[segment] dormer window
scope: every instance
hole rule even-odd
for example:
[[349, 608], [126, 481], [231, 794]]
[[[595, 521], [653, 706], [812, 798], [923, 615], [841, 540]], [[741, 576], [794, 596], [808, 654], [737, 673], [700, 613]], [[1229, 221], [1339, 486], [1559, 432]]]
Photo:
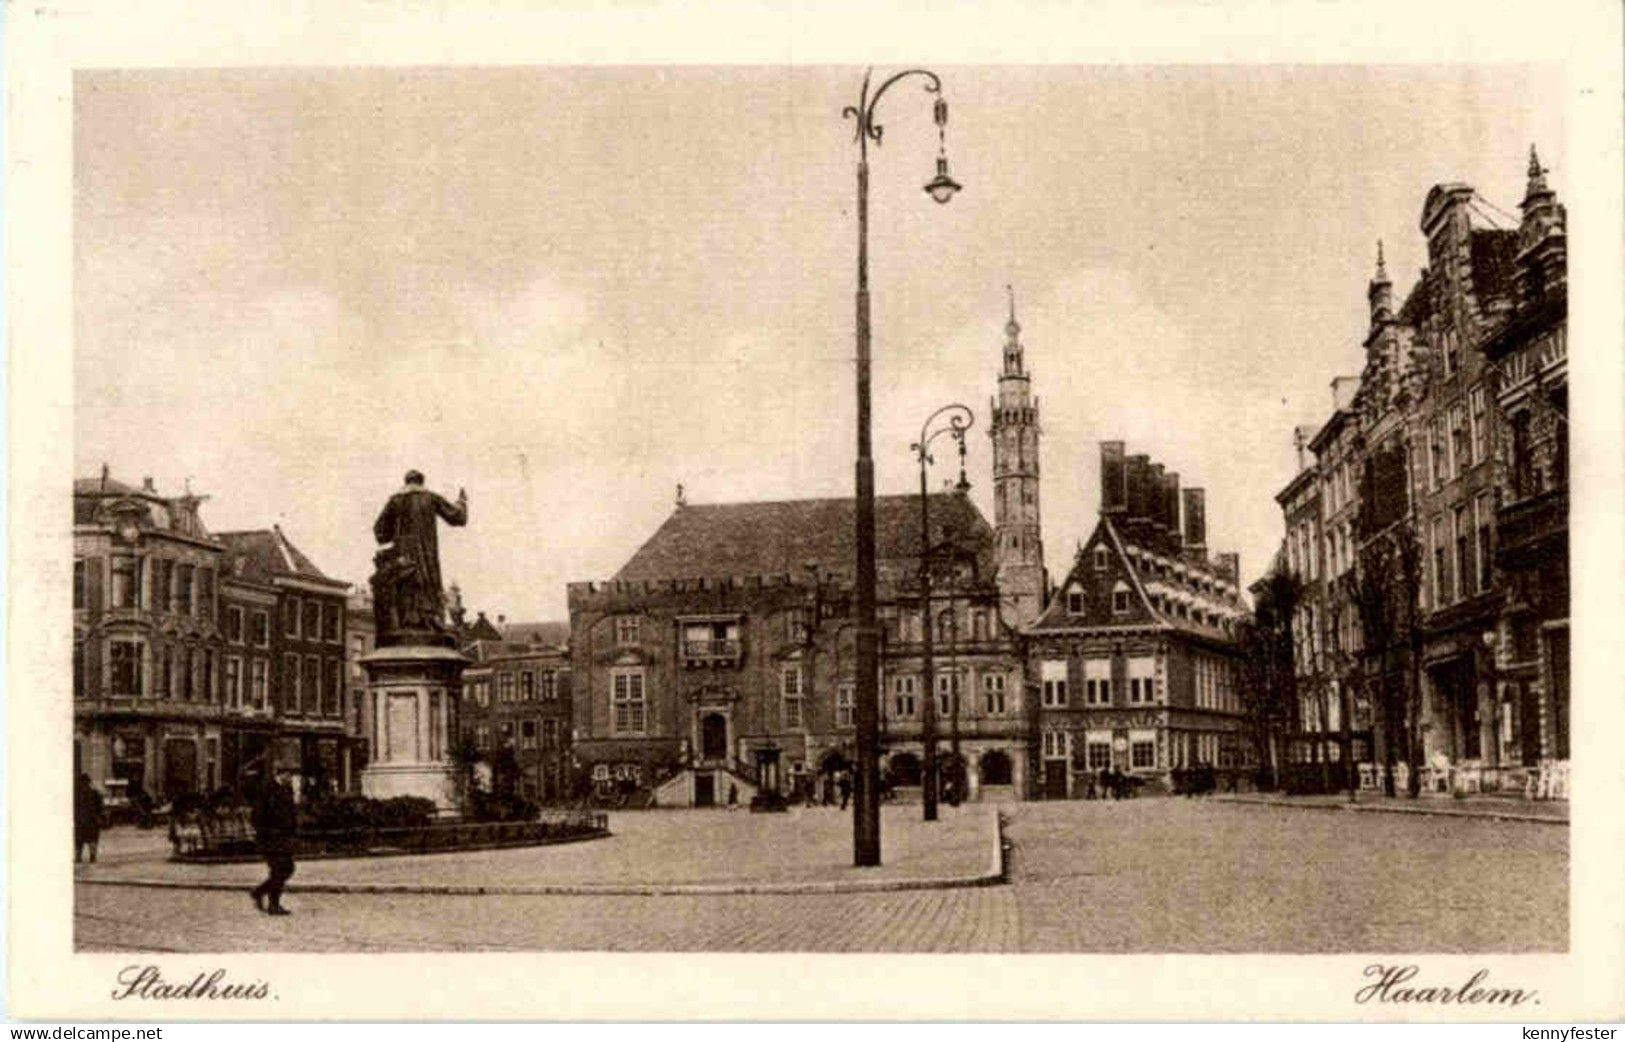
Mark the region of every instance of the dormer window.
[[1114, 614], [1126, 614], [1129, 610], [1129, 590], [1126, 584], [1119, 582], [1114, 588], [1112, 594], [1112, 609]]
[[1084, 613], [1084, 597], [1081, 590], [1074, 588], [1068, 590], [1066, 595], [1067, 613], [1074, 615], [1080, 615]]
[[1108, 553], [1107, 548], [1102, 545], [1097, 545], [1094, 550], [1094, 568], [1098, 571], [1103, 571], [1107, 570], [1108, 564]]

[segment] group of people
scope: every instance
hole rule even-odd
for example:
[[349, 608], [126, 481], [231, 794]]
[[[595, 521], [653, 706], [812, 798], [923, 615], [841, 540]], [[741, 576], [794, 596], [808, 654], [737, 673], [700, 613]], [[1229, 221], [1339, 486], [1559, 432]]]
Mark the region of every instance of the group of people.
[[[281, 902], [285, 887], [295, 870], [295, 838], [298, 826], [298, 814], [289, 772], [279, 770], [256, 785], [252, 815], [257, 847], [268, 866], [268, 877], [250, 892], [256, 908], [269, 915], [281, 916], [290, 914]], [[106, 821], [105, 801], [87, 773], [80, 773], [76, 780], [74, 798], [74, 856], [76, 864], [83, 860], [96, 862], [101, 833]]]
[[1097, 776], [1090, 776], [1091, 783], [1087, 798], [1094, 799], [1125, 799], [1134, 796], [1139, 783], [1134, 777], [1113, 767], [1100, 769]]

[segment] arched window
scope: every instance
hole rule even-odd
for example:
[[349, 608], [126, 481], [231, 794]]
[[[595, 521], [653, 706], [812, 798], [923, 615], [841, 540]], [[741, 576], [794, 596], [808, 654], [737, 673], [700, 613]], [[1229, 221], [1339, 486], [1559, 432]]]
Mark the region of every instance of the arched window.
[[981, 785], [1008, 785], [1012, 783], [1012, 763], [1010, 757], [1002, 751], [995, 749], [982, 753], [979, 763]]

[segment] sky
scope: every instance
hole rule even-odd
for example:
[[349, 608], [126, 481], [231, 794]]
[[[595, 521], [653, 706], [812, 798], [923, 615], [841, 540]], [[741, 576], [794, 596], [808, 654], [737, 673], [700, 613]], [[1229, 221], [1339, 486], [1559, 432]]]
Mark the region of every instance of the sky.
[[[691, 503], [851, 495], [854, 448], [855, 141], [841, 109], [856, 102], [863, 69], [848, 67], [560, 67], [79, 71], [74, 91], [74, 456], [76, 471], [209, 495], [202, 516], [215, 532], [277, 525], [330, 576], [363, 584], [371, 568], [371, 521], [410, 467], [449, 497], [467, 489], [471, 521], [441, 538], [442, 570], [471, 608], [514, 619], [565, 618], [566, 582], [609, 579], [671, 512], [679, 482]], [[885, 142], [870, 152], [875, 446], [879, 491], [910, 493], [918, 479], [909, 445], [936, 406], [961, 400], [978, 414], [968, 462], [974, 498], [992, 518], [988, 425], [1011, 284], [1042, 421], [1042, 518], [1047, 564], [1058, 582], [1098, 508], [1098, 442], [1121, 439], [1206, 490], [1210, 548], [1239, 551], [1245, 580], [1263, 570], [1283, 530], [1274, 495], [1295, 473], [1292, 427], [1325, 420], [1332, 377], [1359, 372], [1377, 239], [1401, 300], [1426, 260], [1417, 220], [1431, 185], [1460, 180], [1480, 190], [1489, 218], [1514, 227], [1531, 143], [1565, 195], [1562, 77], [1535, 67], [944, 66], [948, 158], [963, 191], [946, 207], [923, 195], [939, 145], [921, 80], [903, 80], [880, 103]], [[956, 476], [943, 455], [932, 484]]]

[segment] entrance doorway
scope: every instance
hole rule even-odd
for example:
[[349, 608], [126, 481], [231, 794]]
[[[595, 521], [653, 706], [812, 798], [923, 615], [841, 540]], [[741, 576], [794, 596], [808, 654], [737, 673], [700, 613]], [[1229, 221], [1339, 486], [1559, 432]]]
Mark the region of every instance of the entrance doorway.
[[700, 736], [701, 758], [705, 760], [726, 760], [728, 745], [726, 717], [719, 713], [708, 713], [700, 719]]
[[198, 759], [196, 742], [183, 739], [169, 739], [164, 742], [164, 797], [170, 801], [179, 795], [196, 792], [198, 788]]
[[708, 773], [696, 773], [694, 780], [694, 806], [699, 807], [711, 807], [716, 805], [715, 794], [715, 775]]
[[1067, 798], [1067, 778], [1069, 766], [1066, 760], [1047, 760], [1044, 764], [1044, 795], [1046, 799], [1063, 800]]

